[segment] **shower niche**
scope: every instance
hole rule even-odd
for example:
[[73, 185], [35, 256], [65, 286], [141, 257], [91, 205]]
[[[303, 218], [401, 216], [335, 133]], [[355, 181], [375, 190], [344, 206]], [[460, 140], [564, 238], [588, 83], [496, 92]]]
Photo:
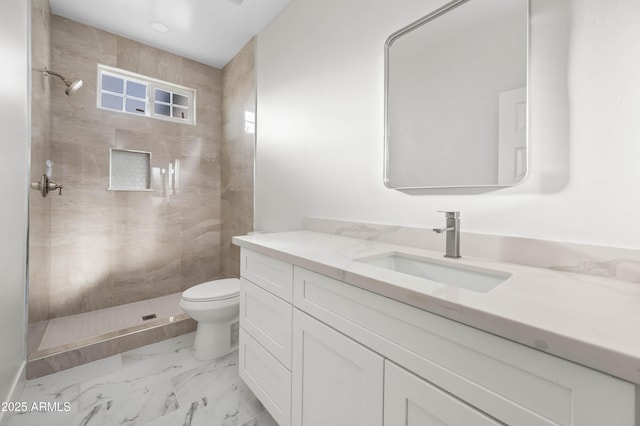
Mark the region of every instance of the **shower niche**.
[[151, 184], [151, 152], [116, 149], [111, 149], [110, 154], [110, 166], [109, 185], [108, 190], [117, 191], [152, 191]]
[[181, 163], [178, 158], [173, 161], [168, 163], [167, 167], [152, 167], [151, 158], [151, 152], [111, 148], [110, 153], [110, 164], [109, 185], [107, 190], [114, 191], [140, 191], [144, 192], [157, 191], [159, 196], [177, 196], [180, 187]]

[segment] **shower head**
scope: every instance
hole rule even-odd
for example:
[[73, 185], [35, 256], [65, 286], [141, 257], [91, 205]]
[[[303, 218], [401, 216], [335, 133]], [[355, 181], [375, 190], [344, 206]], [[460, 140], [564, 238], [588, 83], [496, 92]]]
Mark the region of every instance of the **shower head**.
[[81, 88], [83, 84], [83, 80], [76, 80], [72, 82], [71, 83], [71, 84], [64, 83], [67, 84], [67, 89], [66, 87], [65, 92], [68, 96], [70, 96]]
[[69, 81], [59, 73], [49, 70], [45, 67], [42, 71], [45, 76], [53, 75], [59, 78], [63, 81], [66, 86], [65, 93], [69, 96], [77, 91], [81, 88], [83, 84], [82, 80]]

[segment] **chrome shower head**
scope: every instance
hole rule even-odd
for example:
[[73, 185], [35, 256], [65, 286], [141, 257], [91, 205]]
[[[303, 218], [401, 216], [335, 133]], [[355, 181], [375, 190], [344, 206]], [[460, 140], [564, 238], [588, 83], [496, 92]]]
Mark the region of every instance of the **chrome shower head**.
[[69, 96], [77, 91], [81, 88], [83, 84], [82, 80], [69, 81], [59, 73], [49, 70], [45, 67], [42, 71], [45, 76], [53, 75], [59, 78], [63, 81], [66, 86], [65, 93]]
[[67, 84], [67, 88], [65, 89], [65, 93], [69, 96], [77, 91], [81, 88], [83, 84], [83, 80], [76, 80], [72, 82], [71, 83], [71, 84], [64, 83]]

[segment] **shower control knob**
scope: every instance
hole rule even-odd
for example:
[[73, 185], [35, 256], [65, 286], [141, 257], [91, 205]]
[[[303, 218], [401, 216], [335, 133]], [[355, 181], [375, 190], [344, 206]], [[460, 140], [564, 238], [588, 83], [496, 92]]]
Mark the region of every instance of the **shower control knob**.
[[49, 180], [48, 176], [46, 174], [42, 176], [40, 182], [34, 182], [30, 184], [31, 188], [40, 192], [42, 197], [46, 197], [49, 192], [53, 191], [58, 190], [61, 197], [63, 189], [63, 184], [57, 184]]
[[59, 191], [59, 194], [61, 197], [63, 189], [63, 185], [61, 184], [57, 184], [53, 182], [49, 181], [48, 185], [47, 192], [51, 192], [57, 190]]

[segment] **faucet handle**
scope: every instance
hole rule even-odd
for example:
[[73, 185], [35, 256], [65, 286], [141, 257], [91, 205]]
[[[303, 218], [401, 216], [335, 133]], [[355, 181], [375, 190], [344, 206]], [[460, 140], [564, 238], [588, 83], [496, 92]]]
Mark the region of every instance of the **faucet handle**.
[[460, 212], [458, 211], [439, 211], [437, 212], [444, 213], [445, 213], [446, 217], [449, 218], [453, 218], [455, 219], [459, 218], [460, 214]]
[[47, 192], [55, 191], [58, 190], [60, 196], [62, 195], [63, 187], [63, 185], [61, 184], [57, 184], [51, 181], [49, 181], [49, 183], [47, 185]]

